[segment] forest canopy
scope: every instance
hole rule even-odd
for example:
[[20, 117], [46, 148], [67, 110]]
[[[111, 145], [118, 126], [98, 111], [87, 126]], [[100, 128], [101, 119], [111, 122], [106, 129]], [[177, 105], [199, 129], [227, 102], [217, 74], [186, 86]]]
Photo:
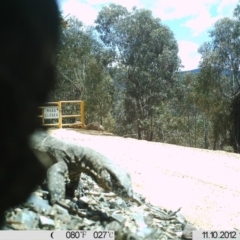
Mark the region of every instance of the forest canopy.
[[239, 68], [240, 64], [240, 4], [235, 7], [232, 18], [224, 18], [217, 21], [209, 32], [210, 41], [202, 43], [199, 49], [201, 56], [201, 61], [199, 65], [200, 73], [184, 73], [180, 72], [181, 62], [178, 56], [178, 44], [172, 31], [158, 18], [154, 18], [151, 11], [134, 7], [131, 11], [120, 5], [111, 4], [100, 9], [94, 26], [87, 27], [78, 19], [71, 17], [62, 21], [61, 38], [57, 59], [58, 84], [57, 88], [51, 95], [51, 101], [62, 100], [84, 100], [86, 113], [86, 123], [95, 122], [103, 124], [106, 130], [118, 135], [135, 138], [209, 149], [221, 149], [238, 152], [240, 139], [240, 98], [239, 94], [240, 80]]

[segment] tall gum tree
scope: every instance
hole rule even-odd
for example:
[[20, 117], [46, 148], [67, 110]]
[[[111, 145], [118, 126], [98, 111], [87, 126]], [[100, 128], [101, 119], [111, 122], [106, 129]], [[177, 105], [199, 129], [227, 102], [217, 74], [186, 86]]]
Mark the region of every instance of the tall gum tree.
[[[103, 123], [105, 118], [108, 116], [112, 106], [114, 87], [113, 82], [107, 71], [107, 65], [112, 61], [111, 59], [112, 53], [104, 48], [103, 44], [99, 43], [93, 28], [84, 26], [81, 21], [75, 18], [69, 18], [65, 23], [66, 27], [63, 27], [61, 34], [61, 40], [59, 49], [57, 62], [58, 78], [58, 86], [54, 93], [50, 96], [52, 101], [61, 100], [84, 100], [85, 104], [85, 115], [87, 123], [94, 121], [97, 121]], [[74, 105], [72, 108], [66, 110], [72, 111], [76, 114], [79, 108], [80, 107]]]
[[162, 24], [160, 19], [153, 17], [151, 11], [142, 9], [133, 8], [132, 12], [128, 12], [126, 8], [111, 3], [108, 7], [104, 7], [100, 12], [95, 22], [97, 30], [103, 43], [108, 47], [115, 51], [115, 64], [123, 67], [125, 73], [124, 84], [125, 88], [124, 97], [125, 97], [123, 107], [128, 110], [126, 111], [128, 123], [136, 127], [137, 119], [141, 120], [148, 135], [148, 140], [153, 140], [154, 122], [158, 114], [157, 108], [168, 98], [173, 94], [176, 74], [180, 65], [180, 61], [178, 57], [178, 45], [171, 30], [166, 26]]
[[223, 18], [219, 20], [214, 24], [213, 29], [208, 33], [211, 39], [208, 43], [204, 43], [200, 48], [199, 51], [202, 55], [202, 60], [200, 64], [201, 70], [198, 86], [199, 90], [199, 97], [201, 92], [203, 97], [199, 99], [199, 106], [208, 117], [212, 123], [214, 144], [213, 148], [216, 149], [217, 142], [221, 140], [220, 149], [225, 144], [239, 145], [240, 139], [240, 134], [239, 130], [240, 124], [239, 120], [240, 114], [240, 106], [239, 101], [235, 98], [239, 98], [240, 76], [239, 72], [240, 64], [240, 29], [239, 12], [240, 6], [238, 4], [234, 11], [234, 18]]

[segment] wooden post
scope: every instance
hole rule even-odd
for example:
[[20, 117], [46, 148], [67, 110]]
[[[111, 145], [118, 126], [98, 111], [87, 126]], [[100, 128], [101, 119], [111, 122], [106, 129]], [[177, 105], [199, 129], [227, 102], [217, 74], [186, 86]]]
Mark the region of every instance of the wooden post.
[[58, 101], [59, 114], [58, 123], [58, 127], [61, 128], [62, 128], [62, 105], [61, 101]]
[[80, 111], [81, 117], [82, 127], [84, 130], [85, 126], [85, 122], [84, 109], [84, 101], [80, 101], [80, 109], [81, 113]]

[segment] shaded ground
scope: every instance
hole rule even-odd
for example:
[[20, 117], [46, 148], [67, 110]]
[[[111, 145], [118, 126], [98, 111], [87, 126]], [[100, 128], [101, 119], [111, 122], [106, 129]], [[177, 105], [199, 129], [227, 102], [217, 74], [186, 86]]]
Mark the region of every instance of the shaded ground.
[[100, 152], [127, 169], [130, 173], [132, 177], [134, 190], [144, 195], [152, 203], [168, 209], [176, 210], [177, 208], [182, 207], [182, 212], [187, 219], [197, 227], [204, 229], [227, 230], [235, 228], [240, 229], [240, 157], [238, 154], [228, 153], [221, 151], [214, 151], [183, 147], [167, 144], [135, 140], [130, 138], [125, 138], [109, 135], [107, 136], [101, 133], [94, 131], [87, 132], [83, 130], [67, 130], [51, 130], [52, 134], [61, 138], [79, 142], [81, 145], [90, 147]]

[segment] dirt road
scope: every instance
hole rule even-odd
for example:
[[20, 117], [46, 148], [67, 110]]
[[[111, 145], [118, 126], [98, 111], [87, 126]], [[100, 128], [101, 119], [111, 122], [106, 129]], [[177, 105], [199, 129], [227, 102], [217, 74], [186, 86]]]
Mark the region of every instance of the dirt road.
[[150, 201], [154, 204], [172, 210], [182, 207], [181, 211], [186, 218], [197, 227], [202, 229], [229, 230], [235, 228], [240, 229], [240, 156], [237, 154], [228, 153], [221, 151], [215, 151], [205, 150], [183, 147], [167, 144], [135, 140], [130, 138], [124, 138], [113, 136], [105, 136], [82, 134], [72, 130], [56, 130], [52, 132], [55, 136], [72, 141], [76, 141], [82, 145], [90, 147], [100, 152], [108, 157], [128, 170], [132, 177], [134, 190], [144, 195]]

